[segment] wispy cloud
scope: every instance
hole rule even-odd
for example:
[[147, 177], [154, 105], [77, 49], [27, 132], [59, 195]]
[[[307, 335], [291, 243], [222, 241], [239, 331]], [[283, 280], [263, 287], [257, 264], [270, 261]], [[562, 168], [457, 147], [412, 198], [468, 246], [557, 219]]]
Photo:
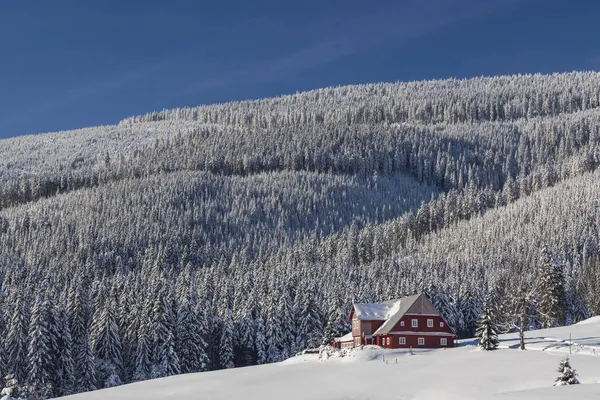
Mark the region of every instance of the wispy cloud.
[[431, 1], [413, 0], [401, 4], [371, 12], [349, 20], [340, 29], [321, 40], [298, 50], [275, 58], [244, 66], [215, 77], [208, 76], [176, 92], [177, 95], [193, 93], [208, 89], [230, 86], [244, 79], [250, 79], [256, 82], [276, 81], [295, 74], [316, 68], [379, 45], [389, 42], [400, 42], [427, 35], [443, 28], [468, 19], [487, 15], [518, 2], [520, 0], [467, 0], [455, 1], [435, 0]]

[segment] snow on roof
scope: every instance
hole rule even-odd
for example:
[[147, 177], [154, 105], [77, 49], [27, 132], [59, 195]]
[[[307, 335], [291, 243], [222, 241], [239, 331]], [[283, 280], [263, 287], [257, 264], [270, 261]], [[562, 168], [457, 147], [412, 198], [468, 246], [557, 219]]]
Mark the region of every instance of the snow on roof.
[[394, 313], [385, 319], [387, 320], [372, 334], [375, 335], [383, 333], [388, 333], [404, 315], [418, 299], [423, 295], [417, 294], [418, 295], [408, 296], [398, 300], [394, 306]]
[[352, 332], [347, 333], [347, 334], [340, 337], [334, 338], [334, 341], [337, 342], [342, 342], [353, 341], [353, 337]]
[[387, 302], [382, 303], [357, 303], [353, 304], [356, 315], [359, 320], [384, 320], [388, 319], [388, 313], [395, 303]]
[[372, 335], [385, 334], [389, 333], [398, 322], [407, 312], [434, 315], [440, 315], [431, 302], [422, 294], [417, 294], [399, 299], [388, 300], [381, 303], [357, 303], [353, 304], [353, 308], [356, 314], [357, 319], [362, 320], [378, 320], [385, 321]]

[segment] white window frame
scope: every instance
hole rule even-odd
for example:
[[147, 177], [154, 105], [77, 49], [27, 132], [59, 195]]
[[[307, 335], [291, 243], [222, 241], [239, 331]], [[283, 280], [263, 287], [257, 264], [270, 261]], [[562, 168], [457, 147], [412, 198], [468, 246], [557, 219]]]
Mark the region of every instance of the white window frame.
[[404, 327], [405, 324], [404, 321], [400, 321], [400, 326]]
[[412, 319], [411, 324], [411, 325], [413, 328], [417, 328], [418, 326], [418, 319]]
[[390, 343], [390, 337], [387, 337], [387, 344], [389, 347]]
[[427, 319], [427, 327], [429, 328], [433, 328], [433, 319]]
[[399, 344], [402, 345], [406, 345], [406, 337], [399, 337]]
[[420, 346], [424, 346], [425, 344], [425, 339], [421, 337], [419, 338], [418, 339], [418, 345]]
[[444, 327], [444, 322], [440, 322], [440, 327]]
[[440, 345], [443, 346], [447, 346], [447, 338], [442, 337], [441, 339], [440, 337]]

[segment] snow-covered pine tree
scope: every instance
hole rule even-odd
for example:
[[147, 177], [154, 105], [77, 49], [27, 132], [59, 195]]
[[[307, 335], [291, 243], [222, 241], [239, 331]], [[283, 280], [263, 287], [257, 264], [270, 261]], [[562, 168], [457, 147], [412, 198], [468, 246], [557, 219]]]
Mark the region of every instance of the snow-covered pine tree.
[[256, 354], [256, 363], [260, 365], [268, 362], [267, 343], [265, 333], [265, 325], [263, 321], [263, 318], [259, 315], [255, 321], [255, 328], [254, 347]]
[[59, 329], [57, 343], [59, 349], [58, 366], [58, 375], [57, 373], [59, 392], [61, 396], [64, 396], [75, 393], [75, 383], [76, 381], [74, 369], [74, 361], [72, 353], [73, 348], [73, 344], [69, 325], [65, 311], [61, 310], [57, 315]]
[[476, 332], [476, 336], [478, 339], [478, 347], [484, 350], [493, 350], [497, 348], [499, 343], [497, 332], [497, 329], [493, 320], [494, 317], [487, 303], [484, 306], [483, 312], [478, 322]]
[[177, 319], [176, 336], [177, 340], [176, 345], [176, 350], [179, 357], [181, 373], [199, 372], [205, 370], [207, 365], [206, 344], [204, 337], [206, 328], [202, 320], [203, 316], [199, 312], [197, 302], [194, 296], [188, 295], [179, 308]]
[[334, 338], [336, 337], [334, 324], [331, 320], [327, 322], [327, 323], [324, 330], [323, 337], [322, 346], [327, 346], [332, 345]]
[[180, 362], [177, 354], [175, 350], [175, 334], [176, 312], [171, 294], [161, 288], [154, 303], [152, 314], [152, 323], [151, 327], [153, 354], [151, 376], [154, 378], [170, 376], [180, 373]]
[[27, 358], [28, 317], [27, 317], [21, 294], [17, 293], [14, 302], [14, 306], [12, 310], [9, 314], [6, 340], [4, 342], [4, 352], [7, 358], [5, 362], [9, 373], [18, 381], [23, 382], [26, 376]]
[[55, 386], [57, 371], [58, 354], [59, 350], [57, 347], [57, 330], [54, 306], [48, 293], [48, 289], [43, 289], [37, 296], [32, 311], [28, 337], [28, 352], [27, 356], [29, 373], [27, 379], [27, 383], [28, 397], [35, 399], [42, 399], [54, 396], [57, 388]]
[[76, 391], [77, 393], [92, 391], [97, 389], [96, 384], [96, 364], [91, 345], [91, 341], [89, 333], [86, 331], [83, 335], [81, 342], [83, 346], [81, 354], [77, 354], [76, 356], [78, 368], [78, 377], [76, 381]]
[[557, 371], [562, 374], [556, 378], [554, 385], [559, 386], [579, 384], [580, 383], [577, 378], [577, 374], [576, 370], [571, 367], [568, 356], [564, 359], [560, 361], [559, 367]]
[[293, 303], [291, 298], [289, 288], [284, 287], [278, 301], [278, 314], [280, 321], [279, 321], [281, 332], [281, 355], [282, 359], [288, 358], [294, 354], [293, 349], [295, 340], [294, 321]]
[[92, 350], [96, 360], [96, 370], [99, 387], [112, 387], [122, 384], [122, 377], [121, 341], [116, 320], [116, 300], [111, 295], [100, 308], [96, 312], [94, 316], [91, 332], [91, 340]]
[[280, 320], [277, 313], [277, 309], [273, 306], [269, 308], [267, 318], [265, 325], [266, 353], [266, 362], [279, 362], [282, 358], [282, 350], [284, 346], [282, 339]]
[[565, 292], [565, 278], [563, 268], [563, 263], [550, 257], [548, 250], [544, 247], [541, 252], [540, 265], [538, 272], [539, 286], [538, 290], [540, 319], [543, 328], [555, 327], [564, 323], [567, 312], [567, 308]]
[[0, 400], [21, 400], [21, 389], [17, 380], [14, 375], [10, 374], [4, 377], [5, 381], [4, 387], [0, 393]]
[[315, 348], [321, 345], [323, 330], [322, 321], [317, 303], [315, 290], [311, 287], [303, 296], [303, 300], [301, 304], [301, 312], [299, 316], [300, 320], [299, 320], [296, 345], [299, 352], [305, 348]]
[[233, 368], [234, 366], [233, 340], [234, 330], [233, 318], [231, 309], [226, 309], [225, 313], [221, 333], [219, 352], [219, 366], [224, 369]]

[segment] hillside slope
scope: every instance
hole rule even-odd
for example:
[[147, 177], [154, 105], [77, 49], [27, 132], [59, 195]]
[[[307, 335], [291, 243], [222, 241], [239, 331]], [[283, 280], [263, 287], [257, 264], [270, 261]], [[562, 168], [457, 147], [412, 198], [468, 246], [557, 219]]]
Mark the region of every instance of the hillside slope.
[[[471, 337], [485, 298], [497, 304], [507, 325], [515, 322], [514, 306], [526, 286], [533, 287], [550, 263], [541, 259], [542, 249], [559, 268], [556, 299], [546, 298], [540, 290], [527, 297], [527, 328], [562, 325], [600, 313], [600, 203], [600, 72], [578, 72], [566, 74], [511, 76], [479, 79], [364, 85], [319, 90], [278, 98], [159, 112], [123, 120], [119, 125], [0, 140], [0, 335], [6, 339], [0, 349], [0, 374], [14, 373], [38, 397], [58, 396], [169, 375], [277, 362], [304, 348], [320, 345], [326, 324], [343, 331], [351, 302], [378, 301], [424, 291], [461, 337]], [[542, 305], [554, 301], [561, 305], [552, 314]]]

